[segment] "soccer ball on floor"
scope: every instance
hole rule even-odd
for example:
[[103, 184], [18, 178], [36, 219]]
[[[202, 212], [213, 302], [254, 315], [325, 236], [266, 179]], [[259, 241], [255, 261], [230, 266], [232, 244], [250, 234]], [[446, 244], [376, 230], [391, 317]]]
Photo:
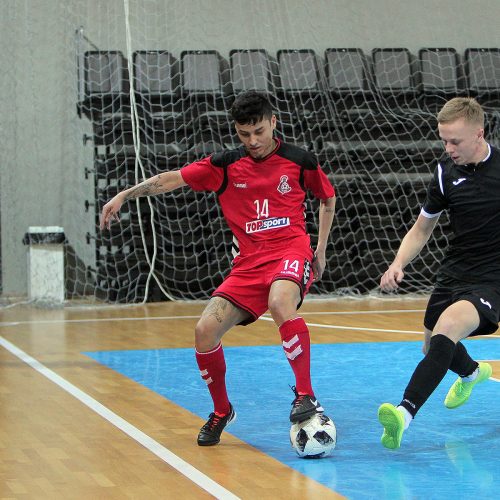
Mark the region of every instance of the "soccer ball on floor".
[[292, 424], [290, 431], [290, 442], [299, 457], [306, 458], [320, 458], [330, 456], [336, 445], [336, 428], [334, 422], [327, 416], [321, 413], [318, 413], [309, 419], [302, 422]]

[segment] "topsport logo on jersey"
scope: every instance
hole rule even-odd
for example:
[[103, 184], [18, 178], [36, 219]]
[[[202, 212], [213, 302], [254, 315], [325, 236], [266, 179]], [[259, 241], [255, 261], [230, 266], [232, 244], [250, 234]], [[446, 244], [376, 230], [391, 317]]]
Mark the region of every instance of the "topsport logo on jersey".
[[283, 227], [290, 226], [290, 219], [287, 217], [275, 217], [273, 218], [250, 221], [246, 223], [246, 233], [249, 234], [268, 230]]

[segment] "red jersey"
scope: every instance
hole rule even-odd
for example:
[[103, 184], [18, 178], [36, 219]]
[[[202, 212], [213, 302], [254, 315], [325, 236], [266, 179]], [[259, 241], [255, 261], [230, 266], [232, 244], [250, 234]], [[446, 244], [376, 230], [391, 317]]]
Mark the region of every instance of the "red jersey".
[[272, 153], [263, 159], [257, 160], [248, 155], [243, 147], [233, 150], [224, 151], [181, 168], [181, 174], [185, 182], [195, 191], [212, 191], [216, 193], [225, 219], [237, 241], [241, 257], [257, 253], [285, 247], [291, 244], [291, 240], [298, 238], [310, 245], [309, 236], [306, 232], [305, 215], [305, 203], [306, 191], [310, 190], [317, 199], [326, 199], [335, 196], [334, 188], [320, 167], [314, 155], [298, 147], [277, 141], [277, 147]]

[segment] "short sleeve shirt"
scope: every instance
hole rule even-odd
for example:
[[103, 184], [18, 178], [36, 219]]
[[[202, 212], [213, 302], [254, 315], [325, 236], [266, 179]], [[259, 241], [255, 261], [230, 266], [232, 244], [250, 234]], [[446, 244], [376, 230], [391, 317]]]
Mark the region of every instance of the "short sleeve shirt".
[[288, 245], [294, 238], [309, 239], [306, 229], [305, 214], [305, 204], [306, 192], [310, 190], [317, 199], [325, 199], [335, 196], [335, 191], [327, 176], [320, 167], [314, 155], [298, 147], [277, 141], [277, 148], [264, 159], [258, 160], [254, 159], [242, 148], [222, 152], [186, 166], [180, 170], [184, 181], [195, 191], [211, 191], [216, 193], [225, 219], [237, 241], [241, 256], [264, 251], [268, 251]]
[[458, 279], [475, 283], [485, 283], [492, 282], [500, 285], [500, 152], [497, 148], [489, 146], [489, 153], [486, 159], [478, 164], [457, 165], [449, 158], [439, 162], [427, 190], [427, 197], [422, 208], [422, 215], [429, 217], [436, 217], [444, 210], [448, 210], [452, 232], [441, 268], [440, 273]]

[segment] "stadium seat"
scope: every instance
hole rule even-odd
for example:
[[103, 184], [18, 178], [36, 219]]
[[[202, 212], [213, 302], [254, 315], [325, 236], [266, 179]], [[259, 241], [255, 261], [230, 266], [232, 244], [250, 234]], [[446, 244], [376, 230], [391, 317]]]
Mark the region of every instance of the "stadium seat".
[[423, 48], [419, 50], [418, 57], [419, 69], [422, 91], [429, 94], [434, 93], [450, 95], [456, 95], [459, 90], [459, 65], [458, 54], [454, 48]]
[[120, 98], [128, 97], [128, 82], [126, 61], [120, 51], [87, 51], [84, 55], [83, 80], [83, 91], [81, 97], [81, 109], [85, 114], [93, 112], [94, 114], [106, 112], [113, 110], [117, 111], [123, 102]]
[[227, 63], [216, 50], [189, 50], [181, 52], [182, 89], [185, 94], [207, 94], [218, 97], [221, 97], [228, 93], [229, 89], [228, 84], [228, 67]]
[[[250, 90], [255, 90], [266, 94], [275, 109], [276, 113], [279, 113], [280, 106], [276, 96], [276, 81], [278, 72], [277, 65], [277, 61], [269, 55], [267, 51], [263, 49], [232, 49], [229, 55], [231, 82], [235, 97], [242, 92]], [[284, 123], [279, 123], [281, 129]]]
[[86, 98], [97, 96], [119, 95], [128, 91], [127, 65], [125, 59], [120, 51], [87, 51], [84, 55], [84, 94]]
[[169, 51], [163, 51], [142, 50], [134, 52], [133, 56], [134, 66], [134, 89], [141, 95], [148, 96], [155, 101], [162, 101], [164, 97], [171, 98], [176, 96], [179, 90], [180, 78], [178, 62]]
[[374, 108], [374, 102], [373, 93], [370, 89], [369, 81], [370, 77], [369, 65], [366, 57], [361, 48], [326, 48], [325, 53], [325, 70], [327, 86], [331, 99], [337, 120], [337, 127], [349, 126], [354, 122], [365, 115], [370, 114], [370, 110]]
[[464, 56], [465, 72], [468, 94], [475, 97], [485, 110], [485, 136], [488, 141], [497, 146], [500, 146], [500, 48], [466, 48]]
[[313, 50], [309, 49], [292, 50], [286, 49], [282, 49], [277, 52], [279, 67], [279, 72], [281, 83], [281, 88], [286, 92], [317, 92], [321, 90], [318, 63], [316, 55]]
[[368, 90], [368, 67], [365, 55], [361, 48], [327, 48], [325, 51], [325, 60], [327, 84], [329, 90], [336, 96], [363, 96]]
[[409, 50], [405, 48], [376, 48], [372, 50], [373, 72], [375, 87], [378, 92], [388, 100], [388, 104], [394, 104], [402, 107], [406, 107], [411, 104], [411, 99], [416, 96], [416, 87], [411, 54]]
[[[189, 50], [181, 52], [181, 84], [185, 131], [186, 135], [193, 134], [193, 144], [206, 142], [210, 144], [214, 142], [221, 144], [233, 143], [230, 120], [228, 114], [228, 107], [230, 103], [231, 88], [229, 78], [229, 69], [227, 61], [215, 50]], [[204, 150], [203, 145], [196, 149]]]
[[[422, 124], [426, 122], [421, 113], [427, 118], [428, 114], [420, 108], [418, 97], [418, 74], [415, 70], [416, 66], [413, 56], [407, 48], [374, 48], [372, 52], [372, 60], [374, 89], [379, 113], [375, 115], [374, 120], [383, 136], [392, 140], [418, 140], [418, 136], [424, 132], [421, 128]], [[425, 137], [433, 133], [428, 126], [424, 133]]]
[[418, 55], [418, 69], [420, 88], [419, 96], [421, 103], [423, 109], [433, 114], [435, 114], [445, 101], [461, 92], [459, 65], [459, 59], [456, 50], [452, 48], [420, 48]]
[[280, 113], [282, 123], [288, 123], [295, 124], [293, 131], [293, 140], [307, 148], [311, 147], [315, 138], [323, 132], [332, 129], [332, 118], [328, 103], [320, 61], [314, 51], [310, 49], [282, 49], [277, 52], [277, 56], [279, 76], [279, 86], [277, 94], [280, 102]]
[[93, 140], [95, 145], [109, 145], [117, 142], [129, 140], [131, 127], [130, 116], [129, 83], [126, 60], [120, 51], [86, 51], [83, 57], [83, 81], [79, 86], [82, 90], [78, 107], [79, 114], [84, 114], [92, 122], [94, 130]]
[[466, 48], [464, 57], [467, 88], [470, 95], [475, 96], [482, 105], [500, 108], [500, 48]]
[[262, 91], [273, 97], [275, 90], [276, 61], [271, 58], [265, 49], [234, 49], [229, 52], [230, 70], [230, 77], [234, 94], [236, 95], [244, 91], [251, 90]]
[[167, 51], [137, 51], [133, 53], [134, 87], [139, 112], [145, 132], [145, 139], [147, 143], [163, 143], [176, 141], [176, 130], [181, 127], [183, 120], [180, 97], [180, 75], [178, 61]]

